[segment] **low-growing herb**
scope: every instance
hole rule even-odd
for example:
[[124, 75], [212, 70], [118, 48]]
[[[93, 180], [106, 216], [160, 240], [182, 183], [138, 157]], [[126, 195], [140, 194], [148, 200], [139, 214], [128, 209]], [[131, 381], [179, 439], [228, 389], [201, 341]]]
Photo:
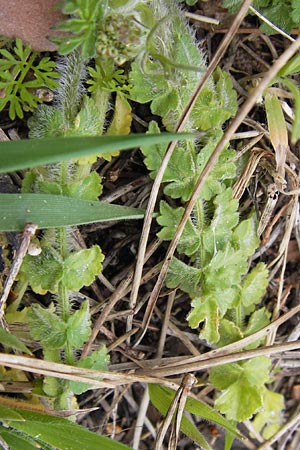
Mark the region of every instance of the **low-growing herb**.
[[[168, 288], [179, 288], [188, 294], [191, 300], [191, 309], [187, 319], [190, 326], [199, 330], [199, 336], [209, 344], [221, 347], [251, 334], [268, 324], [271, 314], [260, 303], [266, 291], [268, 272], [263, 262], [249, 269], [249, 260], [259, 243], [255, 214], [239, 218], [238, 202], [233, 196], [232, 184], [236, 177], [237, 166], [233, 159], [234, 152], [228, 145], [222, 152], [217, 163], [205, 181], [190, 218], [186, 225], [178, 246], [178, 255], [172, 259], [166, 282]], [[132, 88], [130, 94], [131, 98], [141, 103], [150, 102], [151, 111], [160, 116], [165, 127], [173, 131], [198, 78], [197, 72], [186, 67], [205, 67], [205, 60], [195, 43], [192, 32], [188, 31], [183, 20], [175, 9], [167, 14], [168, 2], [160, 3], [160, 8], [153, 10], [155, 21], [162, 24], [156, 27], [151, 36], [151, 51], [145, 57], [141, 66], [137, 61], [133, 63], [129, 78]], [[223, 124], [236, 112], [236, 95], [227, 74], [218, 69], [204, 87], [187, 122], [186, 130], [206, 130], [205, 136], [196, 142], [182, 142], [174, 152], [163, 177], [165, 193], [173, 202], [161, 201], [158, 222], [162, 228], [158, 235], [161, 239], [168, 240], [172, 239], [183, 213], [180, 203], [189, 200], [196, 182], [221, 135]], [[263, 404], [269, 393], [265, 385], [270, 382], [270, 359], [266, 357], [242, 363], [211, 370], [210, 381], [223, 393], [217, 399], [215, 405], [227, 418], [236, 422], [248, 419], [268, 406]], [[160, 166], [166, 145], [142, 146], [146, 166], [154, 177]], [[258, 380], [256, 376], [258, 363], [266, 375]], [[159, 131], [158, 125], [152, 121], [149, 132]], [[153, 53], [159, 53], [164, 56], [153, 61]], [[269, 423], [262, 424], [263, 417], [267, 418], [267, 414], [260, 417], [259, 423], [261, 427]], [[281, 415], [277, 413], [275, 423], [279, 426]], [[247, 402], [241, 401], [243, 393], [247, 393]], [[226, 385], [222, 384], [217, 380], [226, 380]], [[173, 61], [174, 65], [168, 65], [168, 61]], [[259, 346], [259, 341], [252, 346]]]
[[38, 88], [45, 88], [54, 89], [57, 85], [56, 79], [59, 75], [54, 70], [56, 63], [48, 57], [39, 58], [37, 52], [32, 52], [29, 46], [24, 47], [21, 40], [17, 38], [12, 53], [6, 49], [0, 49], [0, 87], [1, 91], [0, 106], [0, 112], [9, 104], [9, 115], [10, 119], [14, 120], [16, 116], [20, 118], [24, 117], [24, 111], [33, 111], [42, 100], [36, 93]]

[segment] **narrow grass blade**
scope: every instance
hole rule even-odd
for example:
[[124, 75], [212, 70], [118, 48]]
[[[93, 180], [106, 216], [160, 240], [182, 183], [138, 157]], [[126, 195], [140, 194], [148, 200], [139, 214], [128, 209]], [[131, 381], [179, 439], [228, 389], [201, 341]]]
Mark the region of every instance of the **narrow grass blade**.
[[26, 223], [36, 223], [39, 228], [50, 228], [64, 226], [78, 225], [99, 222], [134, 219], [141, 219], [144, 215], [144, 210], [138, 209], [96, 201], [90, 201], [57, 195], [37, 194], [0, 194], [0, 231], [16, 231], [23, 230]]
[[46, 164], [91, 155], [99, 155], [118, 150], [124, 150], [145, 145], [149, 145], [161, 143], [167, 143], [173, 140], [186, 139], [190, 139], [194, 136], [189, 133], [162, 133], [160, 134], [134, 134], [123, 136], [76, 137], [64, 138], [31, 139], [25, 140], [1, 142], [0, 146], [1, 150], [0, 155], [0, 172], [8, 172]]
[[58, 450], [107, 450], [131, 450], [128, 446], [92, 432], [66, 419], [28, 411], [15, 410], [26, 420], [22, 421], [6, 421], [10, 427], [16, 430], [17, 437], [20, 432], [34, 439], [37, 437], [37, 442], [45, 443], [48, 446], [53, 447]]
[[[185, 406], [185, 410], [190, 412], [206, 420], [213, 422], [222, 427], [237, 438], [242, 440], [242, 437], [236, 428], [232, 424], [231, 422], [226, 419], [217, 412], [211, 407], [203, 402], [202, 402], [191, 397], [188, 397]], [[149, 387], [149, 391], [151, 402], [159, 409], [162, 414], [166, 414], [159, 408], [163, 408], [167, 410], [175, 394], [175, 392], [168, 388], [158, 385], [151, 384]], [[185, 430], [181, 427], [182, 431]]]
[[[167, 391], [159, 385], [149, 384], [149, 393], [151, 401], [155, 407], [159, 410], [160, 413], [166, 416], [173, 400], [176, 394], [174, 391], [170, 390]], [[198, 430], [184, 415], [181, 421], [180, 430], [205, 450], [212, 450], [202, 434]]]

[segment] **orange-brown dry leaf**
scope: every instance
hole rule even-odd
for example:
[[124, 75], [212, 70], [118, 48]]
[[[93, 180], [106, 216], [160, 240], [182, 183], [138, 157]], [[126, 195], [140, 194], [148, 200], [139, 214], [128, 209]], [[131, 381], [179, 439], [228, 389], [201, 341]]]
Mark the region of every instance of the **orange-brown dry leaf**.
[[33, 50], [40, 51], [55, 51], [57, 46], [51, 42], [46, 38], [50, 35], [54, 36], [59, 34], [51, 29], [53, 25], [63, 20], [65, 16], [53, 6], [60, 0], [0, 0], [0, 34], [10, 38], [21, 38], [23, 42], [30, 45]]

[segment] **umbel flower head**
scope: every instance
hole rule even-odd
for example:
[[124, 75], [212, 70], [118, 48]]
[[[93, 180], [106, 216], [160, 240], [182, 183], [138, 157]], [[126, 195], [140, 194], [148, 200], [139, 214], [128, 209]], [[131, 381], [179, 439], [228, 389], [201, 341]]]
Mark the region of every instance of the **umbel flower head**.
[[143, 44], [143, 38], [145, 34], [141, 27], [135, 19], [133, 15], [123, 16], [119, 14], [111, 14], [106, 17], [102, 30], [98, 34], [96, 42], [96, 48], [97, 54], [103, 58], [113, 59], [117, 65], [122, 65], [124, 62], [133, 58], [138, 54]]

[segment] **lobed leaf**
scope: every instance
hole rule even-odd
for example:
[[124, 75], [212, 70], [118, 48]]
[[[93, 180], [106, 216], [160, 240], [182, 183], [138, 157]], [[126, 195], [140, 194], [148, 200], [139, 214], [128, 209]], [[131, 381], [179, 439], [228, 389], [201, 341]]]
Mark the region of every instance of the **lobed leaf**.
[[[157, 234], [160, 239], [167, 240], [172, 240], [175, 233], [177, 227], [182, 217], [184, 210], [183, 208], [173, 208], [163, 201], [160, 201], [160, 214], [157, 218], [157, 222], [163, 227]], [[200, 232], [192, 222], [190, 219], [186, 224], [183, 232], [180, 239], [177, 249], [179, 253], [184, 253], [188, 256], [192, 256], [195, 252], [196, 253], [202, 243], [201, 238]]]
[[[108, 366], [109, 358], [106, 347], [103, 344], [100, 348], [94, 351], [88, 356], [79, 360], [76, 365], [77, 367], [93, 369], [98, 370], [108, 370]], [[78, 395], [86, 391], [92, 387], [86, 383], [76, 382], [70, 381], [70, 387], [73, 392]]]
[[223, 250], [230, 239], [234, 228], [238, 224], [239, 218], [237, 209], [238, 207], [238, 201], [233, 198], [233, 193], [230, 187], [215, 197], [213, 201], [214, 205], [214, 213], [213, 218], [204, 232], [203, 239], [204, 248], [211, 254], [213, 254], [219, 250]]
[[240, 421], [244, 421], [252, 417], [262, 406], [263, 400], [261, 387], [259, 390], [256, 386], [250, 385], [243, 377], [234, 383], [219, 396], [215, 402], [215, 406], [220, 412], [224, 414], [228, 420]]
[[41, 342], [43, 346], [51, 348], [58, 349], [63, 347], [66, 341], [67, 337], [67, 326], [59, 316], [53, 312], [38, 305], [32, 305], [32, 306], [28, 314], [28, 321], [30, 328], [30, 332], [33, 338]]
[[219, 310], [215, 294], [201, 296], [200, 298], [196, 298], [192, 300], [191, 305], [192, 309], [187, 318], [190, 328], [198, 328], [199, 324], [202, 323], [202, 328], [200, 333], [200, 337], [207, 340], [210, 344], [218, 342], [220, 338], [219, 329], [219, 321], [220, 317]]
[[99, 246], [94, 244], [91, 248], [78, 251], [70, 254], [63, 264], [62, 283], [68, 289], [72, 291], [79, 291], [84, 286], [90, 285], [94, 280], [96, 275], [100, 275], [102, 268], [102, 263], [104, 256]]
[[268, 285], [268, 271], [264, 263], [259, 263], [248, 273], [243, 281], [241, 292], [241, 302], [245, 308], [246, 315], [250, 313], [255, 309], [255, 305], [259, 303], [265, 293], [266, 289]]
[[252, 423], [255, 429], [266, 439], [268, 439], [280, 429], [282, 420], [282, 411], [284, 408], [284, 399], [282, 395], [265, 388], [263, 397], [264, 399], [263, 404], [263, 408], [255, 417]]
[[265, 388], [264, 384], [269, 381], [269, 372], [271, 364], [270, 357], [261, 356], [239, 364], [233, 363], [218, 367], [212, 368], [209, 377], [215, 386], [223, 390], [223, 392], [216, 400], [215, 405], [219, 411], [226, 415], [227, 420], [243, 421], [252, 417], [263, 405], [263, 397]]
[[78, 350], [88, 339], [90, 335], [91, 331], [91, 321], [88, 301], [85, 301], [81, 304], [80, 309], [76, 310], [68, 320], [67, 325], [67, 340], [69, 345]]
[[27, 282], [31, 287], [33, 291], [39, 294], [44, 294], [47, 292], [58, 293], [59, 283], [62, 277], [63, 271], [63, 266], [62, 262], [55, 253], [49, 248], [43, 248], [43, 251], [37, 256], [26, 255], [23, 261], [20, 271], [20, 278]]

